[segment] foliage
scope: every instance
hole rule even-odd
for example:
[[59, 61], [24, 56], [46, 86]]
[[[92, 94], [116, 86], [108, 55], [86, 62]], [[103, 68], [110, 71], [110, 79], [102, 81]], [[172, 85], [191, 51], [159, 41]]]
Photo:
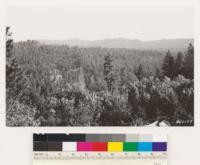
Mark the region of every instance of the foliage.
[[157, 118], [157, 120], [163, 119], [168, 120], [171, 124], [175, 124], [176, 120], [180, 120], [191, 119], [192, 121], [193, 111], [193, 80], [186, 79], [182, 76], [178, 76], [176, 80], [170, 80], [169, 78], [165, 77], [163, 81], [161, 81], [152, 77], [148, 79], [146, 77], [140, 81], [135, 82], [132, 86], [129, 95], [129, 102], [131, 106], [131, 110], [134, 115], [138, 116], [137, 112], [142, 112], [144, 117], [146, 121], [151, 120]]
[[187, 78], [193, 79], [194, 77], [194, 48], [192, 44], [190, 44], [187, 51], [184, 61], [183, 72], [184, 72], [184, 76]]
[[137, 77], [140, 81], [145, 75], [144, 70], [142, 65], [140, 64], [138, 68], [138, 69], [135, 74], [136, 74]]
[[38, 110], [34, 107], [31, 107], [27, 105], [20, 103], [19, 101], [9, 100], [7, 103], [6, 120], [6, 125], [9, 126], [38, 126], [40, 125], [40, 121], [35, 119], [34, 117], [37, 111]]
[[112, 71], [113, 65], [112, 67], [112, 62], [111, 55], [109, 54], [106, 56], [105, 57], [104, 68], [103, 73], [105, 78], [103, 79], [106, 81], [107, 85], [108, 91], [111, 92], [113, 91], [113, 84], [114, 80]]
[[167, 52], [162, 65], [163, 75], [169, 77], [169, 78], [173, 78], [174, 76], [174, 70], [173, 72], [174, 66], [174, 58], [169, 50], [168, 52]]
[[171, 51], [168, 51], [163, 62], [162, 67], [163, 72], [163, 76], [167, 76], [168, 77], [173, 78], [179, 75], [182, 75], [187, 78], [192, 79], [194, 78], [194, 48], [192, 44], [190, 43], [188, 47], [187, 51], [184, 56], [182, 52], [178, 52], [176, 59], [174, 61], [174, 58], [170, 52]]
[[182, 53], [183, 52], [178, 52], [177, 57], [175, 61], [174, 68], [174, 73], [175, 75], [174, 76], [182, 75], [183, 73], [183, 69], [184, 57]]
[[12, 34], [9, 27], [7, 27], [6, 30], [6, 85], [7, 97], [13, 96], [17, 96], [21, 91], [23, 87], [24, 84], [22, 83], [23, 79], [22, 72], [17, 60], [13, 53], [13, 39], [11, 38]]
[[[7, 61], [6, 66], [10, 64], [9, 60], [10, 56], [15, 57], [18, 66], [11, 72], [21, 70], [19, 74], [15, 74], [14, 79], [20, 77], [18, 82], [16, 88], [19, 89], [17, 97], [11, 96], [7, 101], [7, 126], [14, 126], [33, 125], [48, 126], [129, 126], [131, 125], [136, 126], [146, 125], [156, 120], [160, 121], [167, 120], [172, 125], [176, 125], [177, 120], [194, 120], [194, 100], [193, 65], [192, 60], [188, 60], [193, 57], [193, 47], [190, 45], [186, 53], [178, 53], [177, 55], [173, 52], [168, 51], [166, 55], [162, 52], [147, 50], [143, 51], [139, 50], [99, 48], [87, 48], [69, 47], [66, 45], [45, 45], [35, 41], [26, 41], [8, 45], [7, 50]], [[9, 89], [16, 89], [8, 84], [16, 81], [7, 81], [7, 96], [9, 93]], [[6, 77], [10, 79], [9, 73]]]

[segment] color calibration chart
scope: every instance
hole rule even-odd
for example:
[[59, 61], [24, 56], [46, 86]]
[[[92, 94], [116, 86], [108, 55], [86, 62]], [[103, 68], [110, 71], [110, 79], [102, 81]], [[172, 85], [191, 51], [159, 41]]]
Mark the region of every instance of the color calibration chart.
[[68, 165], [66, 164], [75, 165], [122, 165], [123, 162], [126, 165], [167, 165], [167, 134], [33, 134], [33, 165]]

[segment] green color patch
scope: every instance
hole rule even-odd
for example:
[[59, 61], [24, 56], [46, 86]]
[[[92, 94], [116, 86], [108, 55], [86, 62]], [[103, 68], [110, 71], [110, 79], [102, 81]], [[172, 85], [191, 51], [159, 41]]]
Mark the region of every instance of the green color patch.
[[138, 149], [138, 143], [136, 142], [124, 142], [123, 145], [123, 151], [137, 151]]

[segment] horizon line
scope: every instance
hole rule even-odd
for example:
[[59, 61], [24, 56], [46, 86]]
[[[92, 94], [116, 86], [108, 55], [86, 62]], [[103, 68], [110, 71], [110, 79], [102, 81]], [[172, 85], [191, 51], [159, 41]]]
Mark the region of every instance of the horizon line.
[[194, 37], [189, 37], [185, 38], [187, 37], [175, 38], [165, 38], [157, 39], [147, 40], [135, 38], [129, 38], [121, 37], [117, 37], [115, 38], [110, 38], [94, 39], [82, 39], [76, 38], [60, 39], [27, 39], [15, 40], [13, 37], [14, 42], [18, 42], [33, 41], [64, 41], [75, 40], [84, 41], [93, 42], [97, 41], [110, 40], [128, 40], [133, 41], [148, 42], [156, 41], [169, 40], [185, 40], [189, 39], [194, 40]]

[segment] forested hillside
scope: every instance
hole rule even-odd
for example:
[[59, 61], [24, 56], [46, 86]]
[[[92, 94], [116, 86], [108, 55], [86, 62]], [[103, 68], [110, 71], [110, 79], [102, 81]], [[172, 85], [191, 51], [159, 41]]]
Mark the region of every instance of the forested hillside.
[[165, 51], [170, 50], [176, 52], [174, 51], [179, 51], [186, 50], [188, 44], [194, 42], [193, 39], [168, 39], [149, 41], [144, 41], [137, 39], [116, 38], [114, 38], [114, 39], [94, 40], [81, 40], [77, 39], [61, 40], [43, 40], [39, 41], [40, 43], [50, 45], [65, 45], [83, 47], [94, 47], [113, 48], [122, 48], [131, 49], [146, 50], [150, 50]]
[[46, 45], [36, 41], [13, 42], [9, 28], [6, 28], [6, 103], [7, 107], [6, 110], [7, 126], [142, 126], [147, 125], [155, 121], [167, 121], [171, 125], [177, 125], [178, 122], [188, 120], [193, 122], [194, 118], [194, 49], [191, 43], [184, 50], [180, 50], [178, 53], [172, 50], [165, 51], [157, 50], [142, 50], [119, 48], [110, 48], [90, 47], [86, 48], [72, 47], [65, 45]]

